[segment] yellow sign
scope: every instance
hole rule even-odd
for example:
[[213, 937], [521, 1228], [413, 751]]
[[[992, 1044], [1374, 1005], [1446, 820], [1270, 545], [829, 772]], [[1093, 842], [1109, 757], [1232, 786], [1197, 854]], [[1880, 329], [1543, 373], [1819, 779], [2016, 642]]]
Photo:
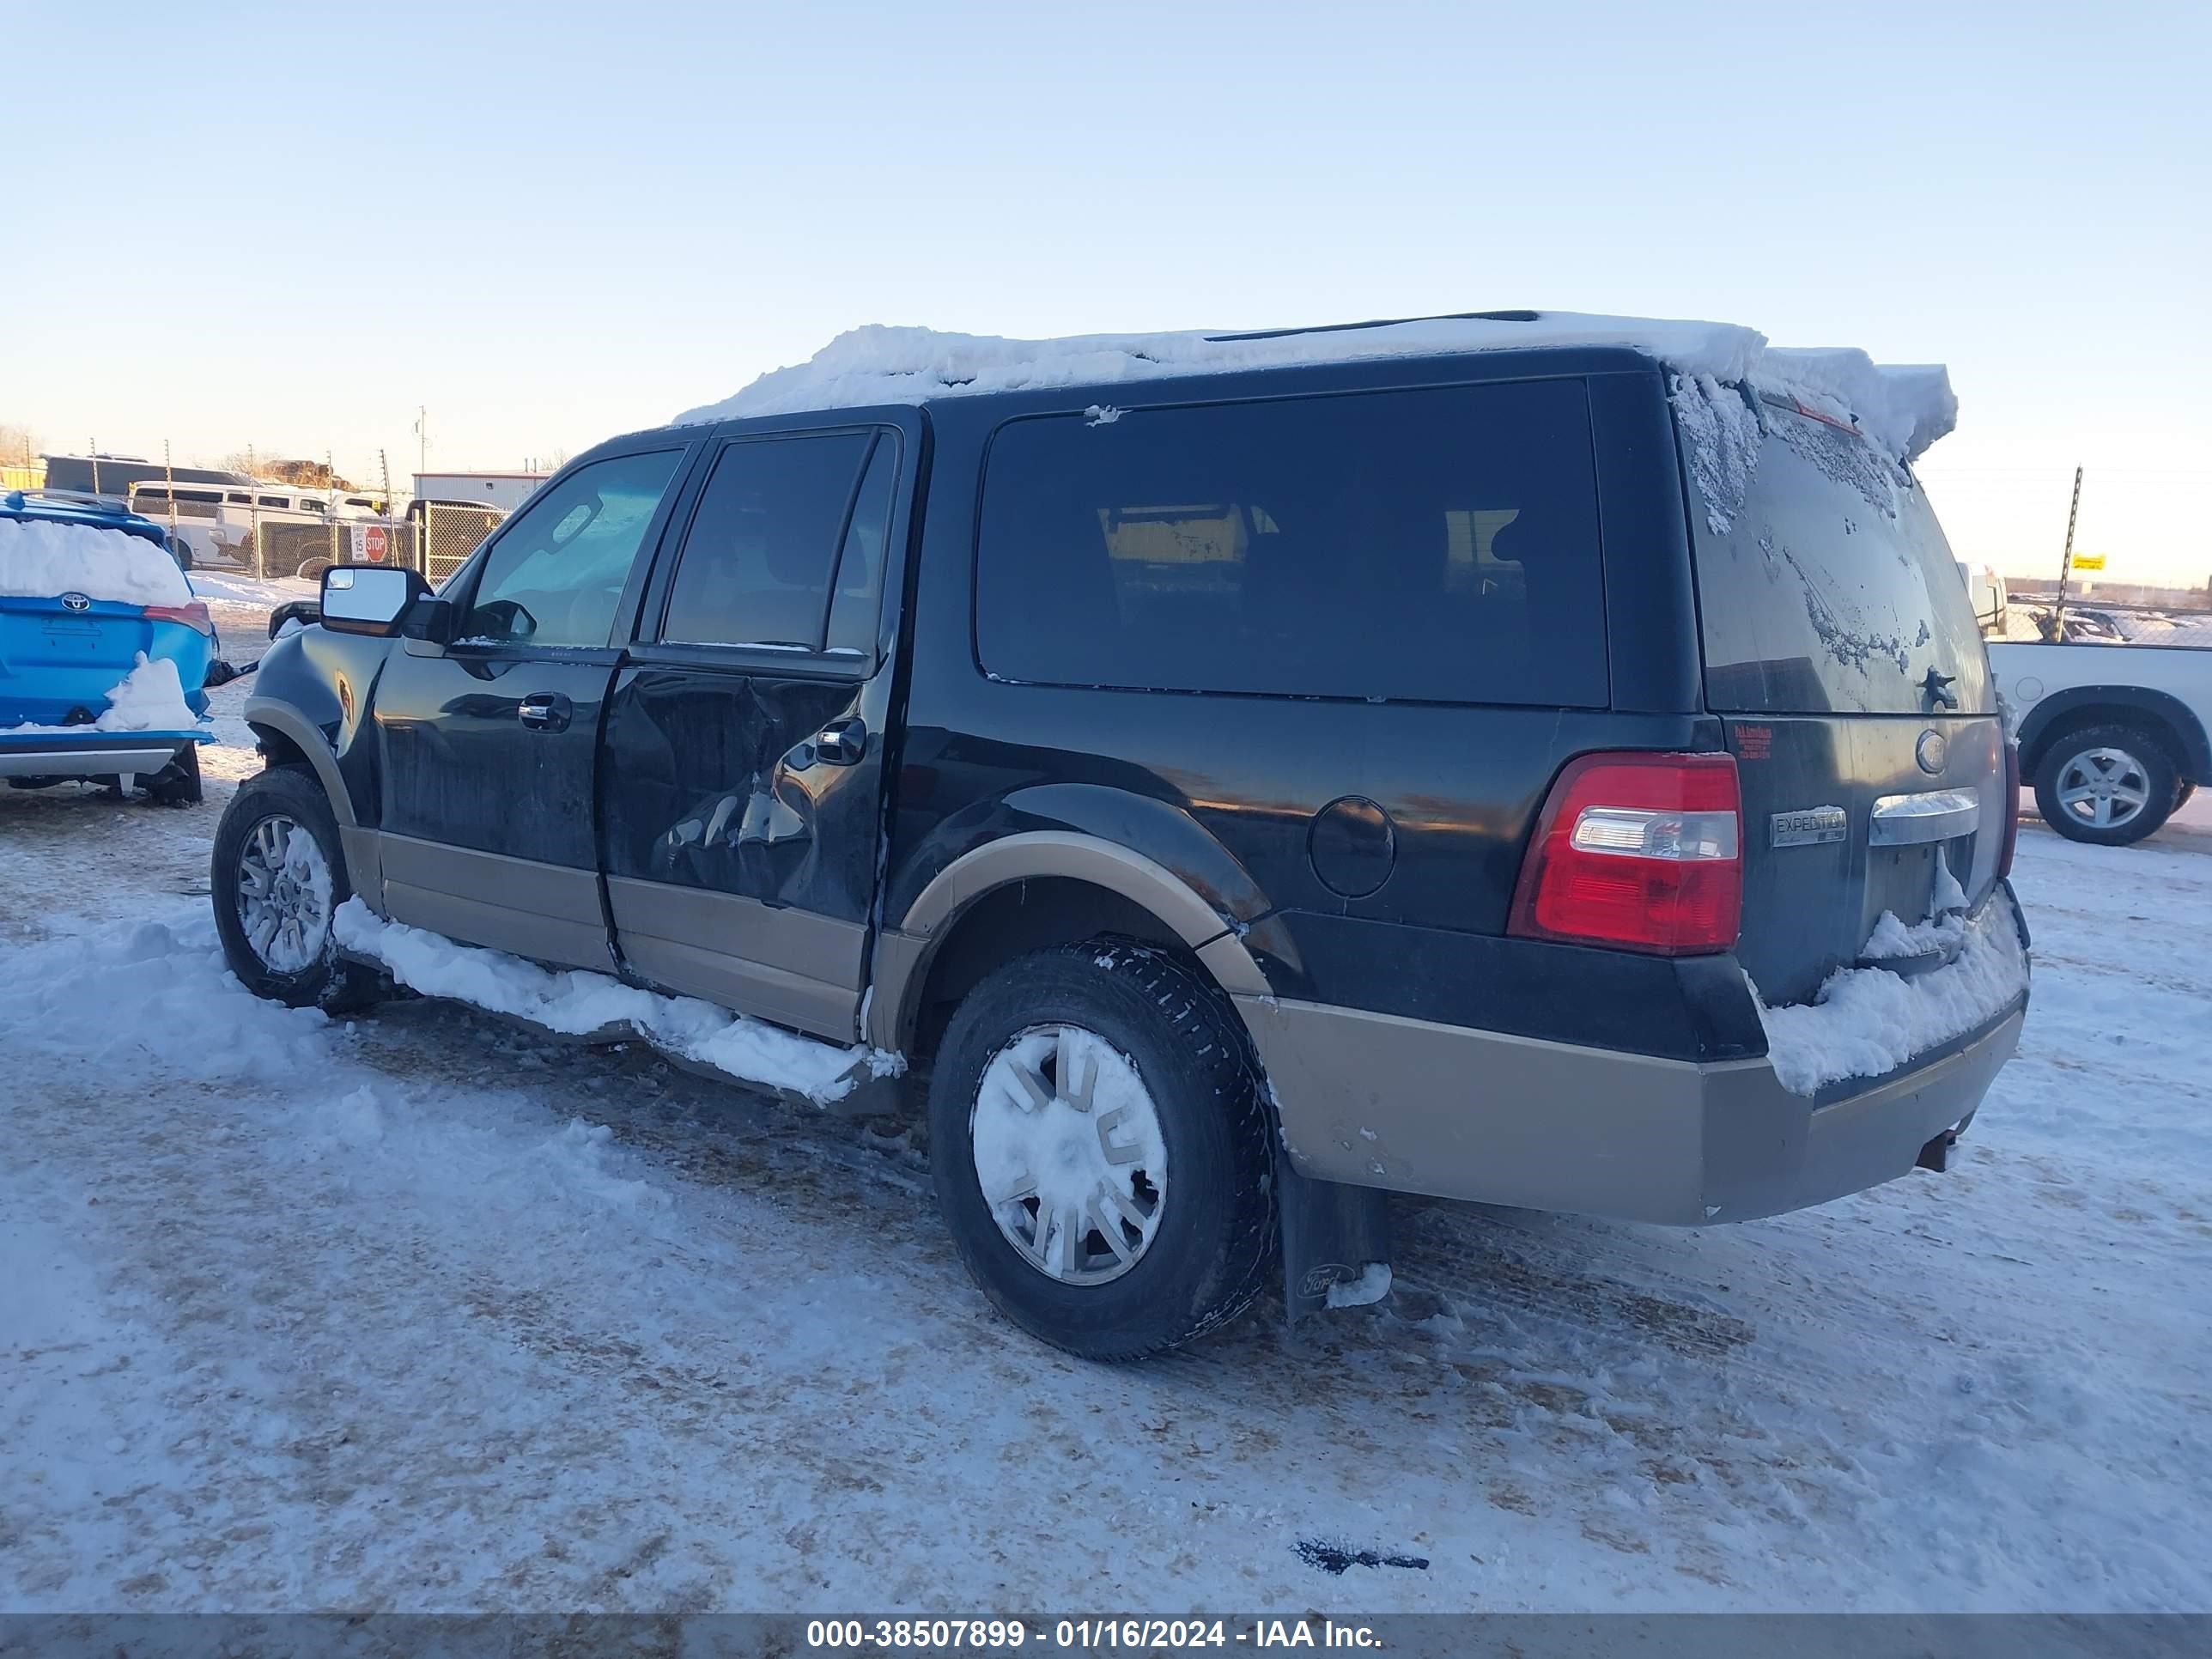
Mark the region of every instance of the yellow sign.
[[2076, 553], [2073, 557], [2072, 564], [2074, 570], [2102, 572], [2106, 567], [2106, 558], [2105, 555]]

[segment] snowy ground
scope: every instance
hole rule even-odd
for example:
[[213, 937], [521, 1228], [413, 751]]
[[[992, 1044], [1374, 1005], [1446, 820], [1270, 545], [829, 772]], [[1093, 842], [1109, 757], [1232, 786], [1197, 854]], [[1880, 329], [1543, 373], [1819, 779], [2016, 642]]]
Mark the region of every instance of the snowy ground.
[[[1099, 1370], [1047, 1352], [996, 1321], [959, 1271], [905, 1143], [690, 1078], [640, 1052], [582, 1048], [423, 1001], [347, 1024], [253, 1001], [223, 974], [206, 915], [206, 840], [248, 753], [213, 750], [207, 805], [176, 812], [76, 791], [0, 794], [0, 1608], [1032, 1609], [2212, 1608], [2212, 800], [2140, 848], [2105, 852], [2024, 832], [2018, 881], [2037, 936], [2036, 1003], [2026, 1039], [1954, 1168], [1790, 1218], [1694, 1232], [1436, 1206], [1402, 1210], [1397, 1290], [1381, 1307], [1323, 1316], [1293, 1340], [1259, 1316], [1194, 1352], [1143, 1368]], [[234, 659], [258, 654], [257, 606], [305, 585], [225, 582], [219, 615]], [[1429, 1562], [1324, 1574], [1296, 1548], [1316, 1539]], [[215, 694], [228, 732], [251, 681]]]

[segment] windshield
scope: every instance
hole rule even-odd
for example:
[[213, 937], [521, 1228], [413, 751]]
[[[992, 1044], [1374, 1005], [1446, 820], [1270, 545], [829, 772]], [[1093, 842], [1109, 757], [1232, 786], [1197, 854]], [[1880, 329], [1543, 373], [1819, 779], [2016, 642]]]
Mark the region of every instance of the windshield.
[[1756, 410], [1763, 430], [1751, 477], [1737, 504], [1698, 500], [1692, 515], [1708, 707], [1719, 713], [1921, 714], [1951, 711], [1937, 690], [1956, 699], [1956, 713], [1991, 713], [1995, 708], [1980, 633], [1955, 562], [1924, 493], [1905, 469], [1889, 461], [1855, 434], [1762, 401]]

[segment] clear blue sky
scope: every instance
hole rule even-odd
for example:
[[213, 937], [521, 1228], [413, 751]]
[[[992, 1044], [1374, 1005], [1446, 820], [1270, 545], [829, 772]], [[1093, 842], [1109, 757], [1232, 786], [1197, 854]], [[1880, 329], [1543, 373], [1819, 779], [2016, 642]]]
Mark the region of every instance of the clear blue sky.
[[245, 7], [0, 1], [0, 156], [12, 201], [0, 240], [0, 416], [65, 447], [334, 454], [343, 471], [414, 470], [414, 407], [429, 405], [433, 466], [508, 466], [710, 401], [865, 321], [1018, 335], [1294, 323], [1515, 305], [1741, 320], [1788, 344], [1857, 343], [1886, 360], [1949, 362], [1963, 422], [1923, 468], [1961, 552], [2019, 570], [2055, 565], [2073, 465], [2090, 468], [2081, 543], [2112, 553], [2114, 577], [2211, 577], [2212, 7], [2196, 5], [1638, 6], [1019, 4]]

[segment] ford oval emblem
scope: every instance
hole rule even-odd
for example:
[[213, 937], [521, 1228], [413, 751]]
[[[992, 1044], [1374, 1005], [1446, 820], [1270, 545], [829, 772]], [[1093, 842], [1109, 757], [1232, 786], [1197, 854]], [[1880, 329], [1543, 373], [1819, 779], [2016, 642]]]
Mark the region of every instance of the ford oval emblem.
[[92, 602], [89, 596], [82, 592], [71, 591], [63, 593], [60, 597], [63, 606], [70, 611], [82, 612], [88, 610]]
[[1948, 741], [1942, 732], [1932, 729], [1922, 732], [1916, 744], [1916, 759], [1920, 769], [1930, 775], [1940, 775], [1944, 770], [1948, 755]]

